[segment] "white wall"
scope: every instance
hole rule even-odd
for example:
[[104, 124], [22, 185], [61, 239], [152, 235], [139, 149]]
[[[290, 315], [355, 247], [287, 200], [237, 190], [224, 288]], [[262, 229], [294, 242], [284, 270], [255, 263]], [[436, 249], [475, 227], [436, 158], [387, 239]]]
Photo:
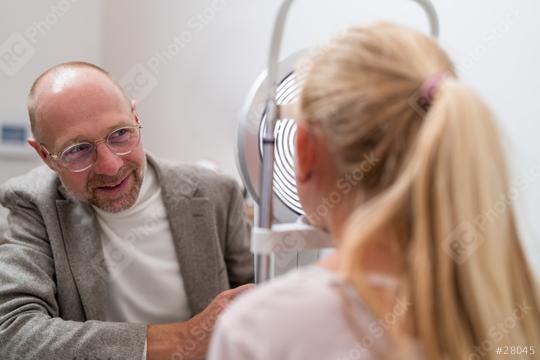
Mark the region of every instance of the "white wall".
[[[100, 63], [101, 59], [102, 0], [48, 0], [44, 1], [16, 0], [3, 0], [0, 5], [0, 123], [27, 124], [26, 96], [34, 79], [47, 68], [58, 63], [71, 60], [83, 60]], [[39, 163], [37, 155], [33, 154], [28, 146], [24, 150], [7, 152], [0, 148], [0, 184], [10, 177], [24, 173]]]
[[139, 101], [139, 111], [145, 125], [143, 139], [147, 148], [159, 155], [187, 161], [194, 161], [204, 158], [216, 160], [226, 173], [236, 174], [232, 149], [235, 136], [237, 111], [251, 82], [262, 68], [270, 22], [270, 18], [259, 22], [260, 14], [273, 10], [269, 1], [188, 1], [162, 0], [157, 7], [154, 2], [139, 0], [121, 0], [107, 3], [105, 30], [108, 35], [105, 39], [104, 56], [106, 65], [123, 84], [135, 81], [139, 70], [145, 73], [148, 86], [142, 86], [132, 93]]

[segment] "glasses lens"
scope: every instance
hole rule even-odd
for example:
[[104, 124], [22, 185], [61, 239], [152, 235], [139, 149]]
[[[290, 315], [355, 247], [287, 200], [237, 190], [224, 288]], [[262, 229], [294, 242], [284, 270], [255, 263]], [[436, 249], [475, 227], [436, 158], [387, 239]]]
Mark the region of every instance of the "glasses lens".
[[71, 170], [76, 171], [83, 169], [87, 167], [93, 163], [95, 151], [94, 145], [90, 143], [81, 143], [70, 146], [61, 153], [60, 159], [61, 163], [66, 167]]
[[124, 127], [114, 131], [109, 135], [107, 139], [107, 143], [109, 147], [115, 154], [120, 155], [126, 154], [130, 152], [139, 142], [139, 127]]

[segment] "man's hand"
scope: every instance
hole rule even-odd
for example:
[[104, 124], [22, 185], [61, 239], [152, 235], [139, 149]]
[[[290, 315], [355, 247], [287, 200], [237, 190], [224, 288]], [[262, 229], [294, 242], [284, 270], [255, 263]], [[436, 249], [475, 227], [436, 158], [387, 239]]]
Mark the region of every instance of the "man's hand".
[[149, 325], [147, 331], [147, 360], [160, 360], [164, 359], [171, 360], [187, 360], [204, 359], [207, 352], [210, 338], [216, 322], [219, 316], [237, 296], [254, 287], [254, 284], [247, 284], [234, 289], [227, 290], [221, 293], [201, 312], [188, 321], [181, 323]]

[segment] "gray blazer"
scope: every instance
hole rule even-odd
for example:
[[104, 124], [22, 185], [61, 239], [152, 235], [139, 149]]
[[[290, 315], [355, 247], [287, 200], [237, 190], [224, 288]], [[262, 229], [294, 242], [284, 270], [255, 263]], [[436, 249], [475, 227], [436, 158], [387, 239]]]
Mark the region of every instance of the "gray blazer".
[[[106, 267], [96, 219], [92, 207], [75, 199], [65, 190], [54, 172], [43, 166], [21, 177], [10, 180], [0, 188], [0, 203], [10, 210], [8, 218], [9, 230], [2, 236], [0, 248], [0, 359], [115, 359], [141, 359], [146, 337], [146, 324], [136, 324], [105, 322], [104, 298], [107, 287], [109, 271]], [[162, 188], [162, 193], [189, 304], [194, 315], [204, 309], [219, 292], [253, 281], [253, 261], [249, 250], [248, 225], [244, 215], [240, 192], [234, 180], [197, 167], [170, 163], [147, 156], [149, 163], [154, 166]]]

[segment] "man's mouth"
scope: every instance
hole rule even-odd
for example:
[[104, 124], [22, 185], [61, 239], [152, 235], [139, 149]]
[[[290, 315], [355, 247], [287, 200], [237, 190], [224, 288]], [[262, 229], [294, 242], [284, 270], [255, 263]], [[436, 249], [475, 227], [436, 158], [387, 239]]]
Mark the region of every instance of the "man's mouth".
[[127, 176], [120, 181], [109, 185], [105, 185], [97, 187], [96, 190], [100, 191], [101, 192], [114, 194], [113, 193], [121, 192], [126, 186], [129, 181], [129, 178], [131, 174], [130, 172]]

